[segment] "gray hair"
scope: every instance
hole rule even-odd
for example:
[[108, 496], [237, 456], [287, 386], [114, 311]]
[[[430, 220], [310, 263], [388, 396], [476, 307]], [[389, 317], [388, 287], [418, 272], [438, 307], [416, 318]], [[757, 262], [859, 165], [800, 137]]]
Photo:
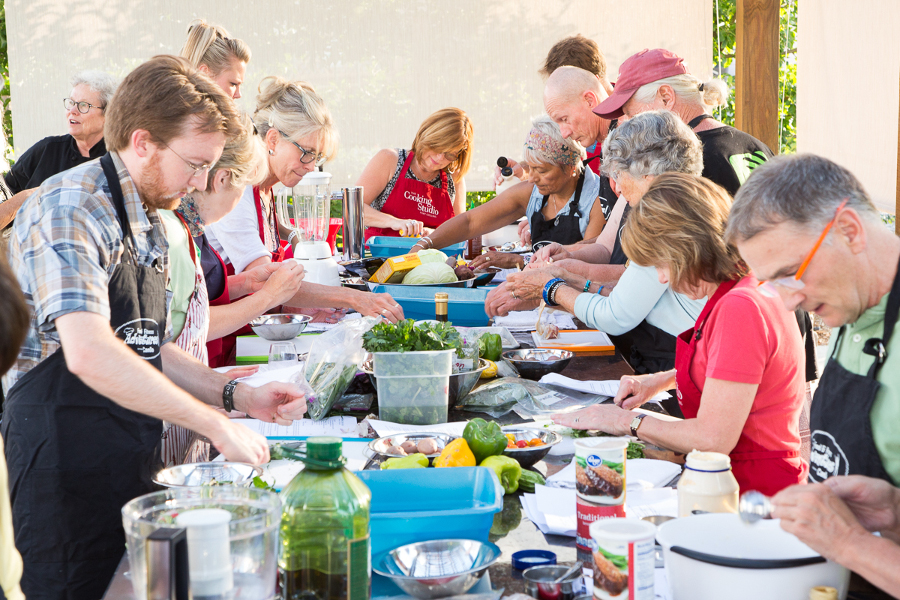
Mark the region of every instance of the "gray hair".
[[880, 214], [860, 182], [849, 170], [823, 157], [811, 154], [798, 154], [773, 158], [754, 170], [736, 194], [725, 232], [726, 241], [733, 244], [745, 241], [784, 222], [789, 221], [809, 230], [818, 232], [834, 217], [837, 207], [847, 198], [847, 208], [852, 208], [864, 219], [880, 222]]
[[95, 92], [100, 95], [100, 101], [103, 107], [107, 106], [112, 98], [120, 81], [111, 74], [96, 70], [86, 70], [78, 73], [72, 78], [71, 84], [73, 88], [79, 85], [85, 85]]
[[[554, 144], [565, 148], [570, 153], [579, 157], [575, 163], [576, 172], [580, 174], [584, 168], [583, 161], [586, 157], [586, 152], [584, 148], [579, 142], [563, 137], [559, 127], [548, 115], [542, 115], [532, 119], [532, 130], [550, 138]], [[550, 164], [560, 166], [566, 164], [559, 161], [557, 157], [552, 156], [548, 153], [536, 148], [531, 148], [526, 143], [523, 156], [525, 162]]]
[[648, 104], [653, 102], [660, 87], [666, 85], [670, 86], [678, 97], [685, 103], [700, 105], [706, 109], [712, 109], [726, 104], [729, 96], [729, 90], [727, 84], [722, 79], [713, 79], [703, 82], [691, 74], [681, 74], [651, 82], [640, 87], [633, 96], [636, 102], [643, 104]]
[[675, 114], [666, 110], [644, 112], [623, 122], [607, 136], [602, 148], [603, 161], [602, 172], [609, 176], [625, 170], [634, 178], [671, 172], [681, 172], [699, 176], [703, 169], [703, 156], [702, 145], [696, 134]]

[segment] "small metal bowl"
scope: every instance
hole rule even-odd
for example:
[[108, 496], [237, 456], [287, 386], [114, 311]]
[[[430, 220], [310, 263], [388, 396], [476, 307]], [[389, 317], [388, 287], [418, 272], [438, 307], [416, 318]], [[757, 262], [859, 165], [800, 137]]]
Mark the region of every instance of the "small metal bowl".
[[307, 315], [291, 314], [266, 314], [250, 321], [250, 327], [256, 335], [270, 341], [281, 341], [292, 340], [303, 331], [311, 320], [311, 317]]
[[437, 540], [404, 545], [389, 552], [373, 563], [373, 571], [389, 579], [408, 594], [420, 599], [431, 599], [464, 594], [477, 584], [487, 570], [501, 555], [499, 547], [492, 543], [472, 540]]
[[502, 358], [512, 364], [520, 376], [527, 379], [537, 380], [549, 373], [558, 373], [564, 370], [574, 356], [573, 352], [567, 350], [553, 349], [521, 349], [502, 352]]
[[575, 584], [583, 577], [582, 571], [578, 571], [561, 583], [552, 583], [558, 578], [562, 576], [569, 570], [571, 566], [561, 565], [551, 565], [533, 567], [524, 571], [522, 576], [525, 580], [525, 593], [534, 598], [552, 598], [560, 600], [573, 600], [576, 596], [574, 589]]
[[398, 455], [388, 453], [387, 449], [394, 445], [399, 445], [407, 441], [413, 441], [417, 443], [422, 440], [429, 438], [434, 438], [439, 446], [438, 452], [426, 455], [432, 459], [438, 457], [445, 446], [457, 438], [457, 436], [439, 432], [418, 432], [416, 433], [396, 434], [379, 438], [372, 441], [368, 444], [369, 449], [375, 453], [387, 457], [398, 457]]
[[545, 457], [549, 452], [552, 447], [560, 442], [562, 438], [560, 434], [546, 429], [530, 428], [518, 426], [507, 426], [500, 428], [504, 434], [513, 434], [516, 440], [529, 440], [535, 438], [539, 438], [545, 443], [540, 446], [521, 448], [508, 448], [504, 450], [503, 454], [517, 460], [521, 466], [526, 468], [533, 465]]
[[193, 463], [178, 465], [161, 470], [153, 478], [153, 482], [164, 487], [193, 487], [207, 485], [233, 485], [241, 487], [249, 487], [254, 477], [262, 475], [263, 470], [259, 467], [244, 463], [232, 462], [207, 462], [203, 463]]

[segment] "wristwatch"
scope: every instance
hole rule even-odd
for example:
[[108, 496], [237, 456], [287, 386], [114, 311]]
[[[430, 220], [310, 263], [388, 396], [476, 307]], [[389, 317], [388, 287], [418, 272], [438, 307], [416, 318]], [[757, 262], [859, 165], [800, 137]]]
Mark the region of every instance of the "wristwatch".
[[630, 424], [630, 429], [631, 435], [639, 439], [638, 432], [638, 428], [640, 427], [642, 420], [648, 415], [644, 414], [637, 414], [633, 419]]
[[238, 382], [235, 380], [231, 380], [225, 385], [222, 396], [223, 400], [223, 406], [226, 412], [232, 412], [234, 405], [233, 395]]

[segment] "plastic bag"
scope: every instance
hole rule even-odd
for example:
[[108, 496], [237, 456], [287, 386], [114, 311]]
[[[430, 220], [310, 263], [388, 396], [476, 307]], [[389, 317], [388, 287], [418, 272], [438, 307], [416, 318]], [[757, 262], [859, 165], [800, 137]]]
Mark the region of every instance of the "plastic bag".
[[546, 416], [560, 412], [571, 412], [602, 401], [607, 397], [576, 393], [579, 397], [574, 397], [568, 394], [542, 385], [537, 382], [516, 377], [503, 377], [485, 385], [470, 393], [461, 404], [464, 410], [476, 412], [483, 412], [495, 418], [502, 416], [513, 410], [523, 419], [533, 419], [540, 416]]
[[367, 353], [362, 346], [362, 335], [380, 321], [374, 317], [365, 317], [360, 319], [347, 320], [319, 336], [310, 349], [303, 375], [311, 390], [307, 396], [307, 409], [309, 417], [314, 420], [324, 419], [335, 403], [347, 389], [354, 378]]

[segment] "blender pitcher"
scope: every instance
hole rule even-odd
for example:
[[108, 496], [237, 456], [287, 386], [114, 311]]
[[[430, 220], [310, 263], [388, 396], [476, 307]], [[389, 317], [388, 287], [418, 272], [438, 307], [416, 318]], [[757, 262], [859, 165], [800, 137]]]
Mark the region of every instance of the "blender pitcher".
[[331, 248], [327, 241], [330, 221], [331, 183], [331, 174], [325, 172], [313, 171], [306, 174], [300, 182], [292, 188], [281, 188], [276, 193], [276, 210], [280, 223], [296, 231], [298, 240], [294, 248], [294, 259], [301, 263], [306, 274], [305, 280], [318, 284], [340, 286], [339, 267], [332, 255]]

